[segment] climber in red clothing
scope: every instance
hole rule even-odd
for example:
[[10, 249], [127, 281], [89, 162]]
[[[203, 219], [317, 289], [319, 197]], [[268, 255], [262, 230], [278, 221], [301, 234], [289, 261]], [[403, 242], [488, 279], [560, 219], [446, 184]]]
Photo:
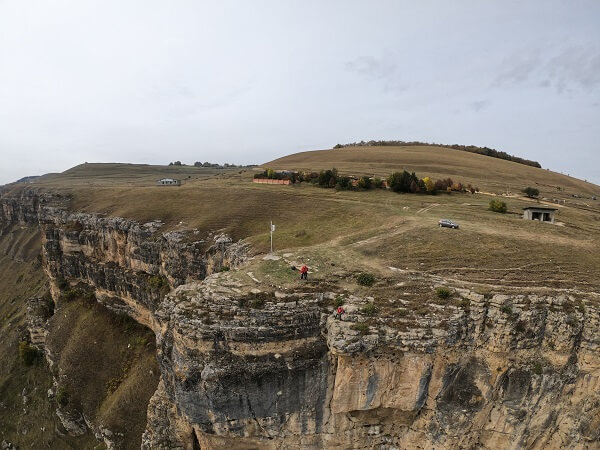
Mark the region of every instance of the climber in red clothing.
[[303, 265], [300, 270], [300, 279], [304, 279], [307, 280], [308, 271], [308, 267], [305, 265]]
[[336, 309], [335, 314], [335, 316], [337, 319], [342, 320], [342, 314], [346, 313], [345, 312], [344, 308], [341, 306], [340, 306]]

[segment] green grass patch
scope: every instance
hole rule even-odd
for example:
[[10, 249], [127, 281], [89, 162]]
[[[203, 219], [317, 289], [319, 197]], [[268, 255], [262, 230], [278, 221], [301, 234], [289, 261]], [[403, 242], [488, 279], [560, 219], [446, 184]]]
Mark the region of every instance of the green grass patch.
[[378, 311], [378, 309], [374, 303], [370, 302], [361, 308], [361, 312], [366, 315], [370, 316], [374, 316]]
[[59, 386], [57, 389], [56, 396], [56, 400], [59, 405], [63, 407], [67, 406], [68, 405], [70, 400], [70, 396], [68, 392], [64, 386]]
[[358, 285], [370, 287], [371, 286], [375, 283], [375, 278], [373, 274], [364, 272], [357, 275], [356, 280]]
[[438, 298], [443, 299], [448, 299], [452, 294], [452, 292], [449, 288], [445, 287], [438, 287], [435, 291], [436, 294]]
[[357, 331], [362, 335], [367, 335], [369, 332], [370, 327], [367, 323], [363, 322], [358, 322], [351, 325], [351, 329]]

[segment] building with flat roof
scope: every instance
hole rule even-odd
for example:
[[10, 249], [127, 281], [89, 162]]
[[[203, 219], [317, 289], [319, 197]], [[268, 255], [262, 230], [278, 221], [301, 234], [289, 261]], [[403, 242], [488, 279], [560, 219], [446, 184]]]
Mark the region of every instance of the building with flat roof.
[[169, 178], [164, 178], [157, 181], [157, 185], [166, 186], [177, 186], [181, 184], [180, 180]]
[[523, 218], [527, 220], [537, 220], [542, 222], [555, 223], [555, 214], [557, 210], [556, 208], [536, 206], [537, 207], [529, 207], [523, 208], [524, 210]]

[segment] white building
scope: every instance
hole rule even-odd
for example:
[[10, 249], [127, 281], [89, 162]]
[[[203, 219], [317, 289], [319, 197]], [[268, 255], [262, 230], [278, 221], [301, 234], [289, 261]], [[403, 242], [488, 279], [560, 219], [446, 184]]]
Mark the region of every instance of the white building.
[[524, 207], [524, 213], [523, 218], [527, 220], [536, 220], [544, 222], [555, 223], [555, 213], [557, 210], [556, 208], [542, 207]]
[[175, 185], [177, 186], [181, 184], [180, 180], [169, 178], [164, 178], [157, 181], [157, 185], [166, 186], [171, 186]]

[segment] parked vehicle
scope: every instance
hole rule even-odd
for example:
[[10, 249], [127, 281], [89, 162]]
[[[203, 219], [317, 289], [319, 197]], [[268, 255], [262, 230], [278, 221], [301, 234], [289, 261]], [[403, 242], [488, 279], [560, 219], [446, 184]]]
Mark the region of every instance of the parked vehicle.
[[456, 229], [460, 228], [458, 227], [460, 226], [456, 223], [448, 219], [441, 219], [439, 222], [439, 226], [442, 227], [446, 227]]

